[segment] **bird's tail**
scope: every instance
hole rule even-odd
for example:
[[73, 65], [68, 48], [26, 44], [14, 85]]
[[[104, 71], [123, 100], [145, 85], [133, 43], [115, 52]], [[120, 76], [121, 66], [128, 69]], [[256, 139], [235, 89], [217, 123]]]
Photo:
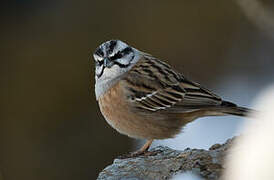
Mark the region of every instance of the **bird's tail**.
[[246, 116], [250, 115], [250, 114], [255, 112], [256, 111], [248, 108], [242, 107], [240, 107], [233, 103], [227, 101], [223, 101], [221, 105], [222, 109], [222, 112], [225, 114], [227, 114], [239, 116]]

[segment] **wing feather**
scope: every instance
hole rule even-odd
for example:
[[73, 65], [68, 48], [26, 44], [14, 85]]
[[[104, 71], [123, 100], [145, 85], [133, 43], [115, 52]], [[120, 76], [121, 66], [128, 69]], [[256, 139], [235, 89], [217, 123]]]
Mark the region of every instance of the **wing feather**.
[[162, 62], [151, 56], [146, 54], [132, 69], [124, 78], [125, 86], [127, 90], [129, 99], [132, 103], [137, 108], [154, 112], [159, 111], [167, 111], [176, 113], [189, 112], [195, 111], [204, 108], [215, 106], [219, 106], [222, 102], [221, 98], [208, 90], [204, 88], [197, 83], [186, 79], [183, 75], [178, 73], [172, 69], [169, 65]]

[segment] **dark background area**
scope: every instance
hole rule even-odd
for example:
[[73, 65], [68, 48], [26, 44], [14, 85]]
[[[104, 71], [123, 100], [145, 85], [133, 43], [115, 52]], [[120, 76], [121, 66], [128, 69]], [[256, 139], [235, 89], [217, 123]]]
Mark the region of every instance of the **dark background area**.
[[[119, 134], [106, 123], [101, 114], [94, 96], [94, 68], [93, 60], [87, 60], [86, 47], [88, 56], [103, 42], [110, 39], [120, 39], [137, 48], [168, 62], [186, 75], [206, 86], [210, 89], [217, 90], [215, 85], [223, 81], [226, 77], [241, 75], [244, 81], [262, 81], [266, 84], [273, 82], [274, 52], [273, 53], [274, 42], [271, 36], [258, 27], [249, 19], [235, 1], [204, 0], [188, 1], [91, 1], [87, 2], [69, 1], [44, 1], [19, 0], [1, 5], [1, 28], [0, 95], [1, 99], [0, 134], [0, 180], [56, 180], [95, 179], [100, 171], [117, 156], [133, 150], [133, 145], [135, 141]], [[263, 1], [265, 6], [274, 7], [272, 1]], [[259, 90], [263, 87], [253, 87]]]

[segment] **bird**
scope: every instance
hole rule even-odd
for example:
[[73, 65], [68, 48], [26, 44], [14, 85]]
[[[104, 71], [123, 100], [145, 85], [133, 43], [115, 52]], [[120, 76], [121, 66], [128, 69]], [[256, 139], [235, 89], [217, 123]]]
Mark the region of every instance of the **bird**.
[[153, 141], [157, 139], [165, 139], [172, 138], [180, 132], [184, 126], [198, 118], [209, 116], [221, 116], [226, 115], [247, 116], [251, 111], [251, 109], [240, 107], [233, 103], [225, 100], [199, 84], [187, 78], [165, 62], [149, 54], [135, 48], [120, 40], [110, 40], [103, 43], [94, 51], [93, 55], [95, 63], [95, 93], [99, 106], [101, 112], [108, 124], [120, 133], [133, 138], [146, 140], [146, 143], [138, 150], [132, 153], [132, 156], [146, 154]]

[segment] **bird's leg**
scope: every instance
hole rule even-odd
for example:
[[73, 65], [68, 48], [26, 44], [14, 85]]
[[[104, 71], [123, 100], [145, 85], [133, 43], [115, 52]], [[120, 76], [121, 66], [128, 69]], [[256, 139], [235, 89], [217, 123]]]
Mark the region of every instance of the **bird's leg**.
[[131, 157], [136, 157], [140, 155], [150, 156], [151, 155], [155, 155], [155, 153], [153, 152], [149, 152], [148, 150], [151, 145], [153, 141], [154, 140], [147, 140], [146, 142], [139, 150], [132, 153], [131, 152]]
[[157, 154], [158, 153], [160, 152], [158, 151], [152, 152], [148, 151], [148, 150], [151, 145], [153, 141], [154, 140], [147, 140], [146, 142], [139, 150], [126, 155], [119, 156], [118, 158], [121, 159], [130, 158], [137, 157], [141, 155], [148, 156], [152, 156]]
[[154, 140], [147, 140], [146, 143], [137, 151], [133, 153], [135, 154], [139, 154], [137, 155], [144, 154], [146, 152], [147, 152], [153, 141]]

